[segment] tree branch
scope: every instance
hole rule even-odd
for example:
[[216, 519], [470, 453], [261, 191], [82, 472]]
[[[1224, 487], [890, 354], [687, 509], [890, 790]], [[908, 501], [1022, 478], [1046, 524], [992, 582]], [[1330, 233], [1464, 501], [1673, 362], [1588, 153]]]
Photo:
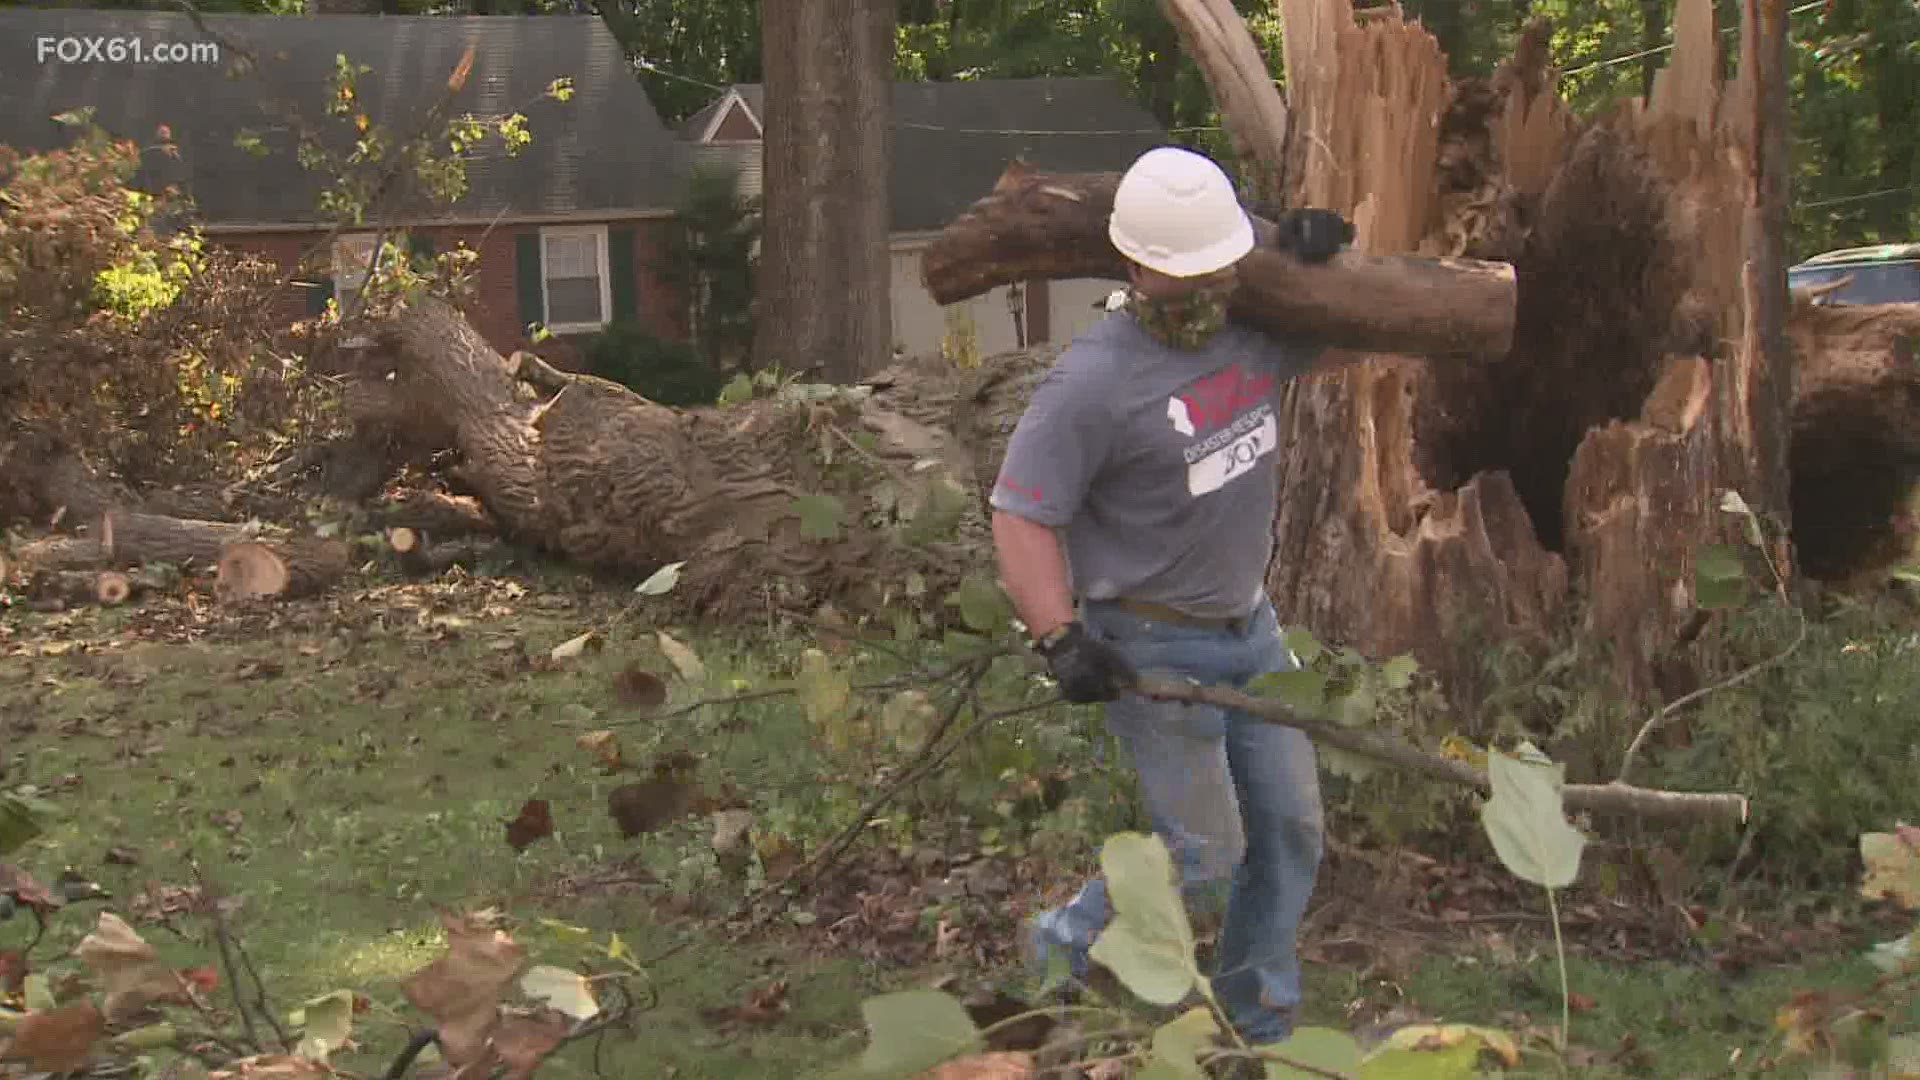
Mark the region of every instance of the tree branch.
[[[1202, 703], [1238, 710], [1265, 721], [1299, 729], [1318, 742], [1477, 791], [1490, 792], [1488, 775], [1468, 764], [1434, 755], [1400, 741], [1309, 716], [1280, 702], [1253, 696], [1230, 688], [1181, 683], [1162, 679], [1141, 679], [1136, 688], [1141, 695], [1158, 700]], [[1748, 816], [1748, 798], [1738, 793], [1691, 793], [1642, 788], [1616, 781], [1604, 784], [1569, 784], [1563, 790], [1564, 805], [1569, 808], [1697, 824], [1723, 822], [1744, 823]]]

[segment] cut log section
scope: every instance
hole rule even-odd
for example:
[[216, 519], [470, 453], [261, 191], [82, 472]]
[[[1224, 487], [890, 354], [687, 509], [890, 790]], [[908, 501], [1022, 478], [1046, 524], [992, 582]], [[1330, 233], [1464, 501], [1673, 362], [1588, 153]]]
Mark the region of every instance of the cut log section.
[[126, 574], [118, 571], [102, 571], [96, 576], [94, 589], [95, 597], [103, 606], [114, 606], [126, 602], [133, 594], [133, 579]]
[[265, 599], [292, 599], [317, 593], [342, 576], [348, 567], [349, 546], [342, 541], [305, 539], [280, 541], [246, 540], [228, 544], [221, 550], [216, 566], [216, 594], [225, 602]]
[[[1306, 264], [1273, 247], [1274, 225], [1255, 216], [1261, 246], [1242, 260], [1230, 311], [1235, 318], [1274, 334], [1313, 337], [1333, 347], [1362, 352], [1503, 357], [1513, 342], [1519, 291], [1511, 264], [1462, 258], [1344, 252], [1325, 264]], [[1099, 278], [1126, 280], [1125, 261], [1106, 235], [1119, 173], [1056, 174], [1030, 172], [1016, 161], [991, 192], [945, 228], [923, 254], [922, 278], [937, 303], [950, 304], [1010, 283], [1034, 279]]]
[[427, 535], [422, 531], [402, 526], [389, 529], [386, 535], [388, 545], [404, 572], [414, 575], [429, 573], [433, 567], [428, 554]]

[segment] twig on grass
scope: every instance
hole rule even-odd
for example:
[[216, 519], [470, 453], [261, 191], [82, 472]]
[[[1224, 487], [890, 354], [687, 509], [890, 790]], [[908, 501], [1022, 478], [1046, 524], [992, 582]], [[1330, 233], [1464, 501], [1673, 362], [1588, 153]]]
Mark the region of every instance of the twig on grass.
[[[279, 1021], [268, 1001], [264, 983], [243, 946], [226, 921], [226, 914], [222, 907], [223, 897], [211, 883], [195, 860], [190, 864], [200, 890], [200, 905], [212, 924], [232, 997], [249, 1042], [259, 1054], [266, 1052], [252, 1014], [257, 1010], [279, 1040], [281, 1050], [290, 1052], [296, 1043]], [[254, 989], [252, 1002], [245, 999], [239, 973], [243, 970], [250, 979]]]

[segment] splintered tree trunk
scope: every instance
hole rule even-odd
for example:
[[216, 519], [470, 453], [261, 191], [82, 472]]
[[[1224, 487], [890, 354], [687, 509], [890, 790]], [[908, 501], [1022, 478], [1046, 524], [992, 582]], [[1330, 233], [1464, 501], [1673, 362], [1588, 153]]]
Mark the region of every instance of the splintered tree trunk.
[[1463, 705], [1479, 700], [1486, 646], [1499, 641], [1546, 642], [1572, 613], [1584, 645], [1609, 658], [1621, 695], [1643, 700], [1693, 681], [1672, 654], [1695, 614], [1691, 568], [1697, 546], [1735, 536], [1740, 522], [1718, 510], [1722, 489], [1738, 489], [1754, 509], [1786, 519], [1783, 370], [1762, 363], [1744, 298], [1741, 208], [1750, 190], [1736, 150], [1749, 138], [1742, 86], [1722, 87], [1715, 73], [1711, 0], [1682, 0], [1673, 55], [1651, 101], [1581, 131], [1552, 97], [1542, 26], [1533, 27], [1516, 58], [1489, 84], [1447, 88], [1440, 50], [1426, 31], [1383, 14], [1357, 26], [1347, 0], [1282, 0], [1293, 127], [1289, 172], [1295, 202], [1348, 211], [1364, 251], [1468, 255], [1512, 260], [1519, 276], [1515, 343], [1502, 363], [1446, 366], [1386, 355], [1293, 388], [1285, 411], [1293, 434], [1280, 451], [1283, 497], [1269, 586], [1283, 619], [1377, 655], [1414, 651]]
[[891, 354], [889, 177], [894, 6], [889, 0], [768, 0], [762, 6], [765, 95], [763, 252], [758, 271], [755, 356], [760, 367], [778, 365], [788, 371], [821, 370], [828, 381], [850, 382], [880, 367]]

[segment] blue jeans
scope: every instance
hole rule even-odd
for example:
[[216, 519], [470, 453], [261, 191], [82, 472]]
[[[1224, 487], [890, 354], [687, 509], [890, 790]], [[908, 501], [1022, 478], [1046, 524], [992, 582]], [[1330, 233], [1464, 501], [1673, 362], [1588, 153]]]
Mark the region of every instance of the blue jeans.
[[[1292, 1032], [1292, 1012], [1302, 998], [1295, 938], [1322, 858], [1324, 829], [1314, 747], [1302, 732], [1218, 707], [1152, 701], [1131, 694], [1105, 706], [1108, 728], [1124, 742], [1133, 761], [1151, 825], [1172, 853], [1190, 906], [1231, 878], [1212, 985], [1228, 1018], [1243, 1037], [1255, 1044], [1285, 1040]], [[1116, 646], [1142, 674], [1242, 687], [1255, 675], [1299, 666], [1282, 638], [1271, 603], [1264, 597], [1242, 633], [1155, 621], [1103, 602], [1085, 603], [1080, 616], [1090, 632]], [[1105, 882], [1096, 876], [1066, 905], [1035, 917], [1030, 932], [1041, 957], [1063, 949], [1076, 976], [1085, 978], [1088, 949], [1110, 915]]]

